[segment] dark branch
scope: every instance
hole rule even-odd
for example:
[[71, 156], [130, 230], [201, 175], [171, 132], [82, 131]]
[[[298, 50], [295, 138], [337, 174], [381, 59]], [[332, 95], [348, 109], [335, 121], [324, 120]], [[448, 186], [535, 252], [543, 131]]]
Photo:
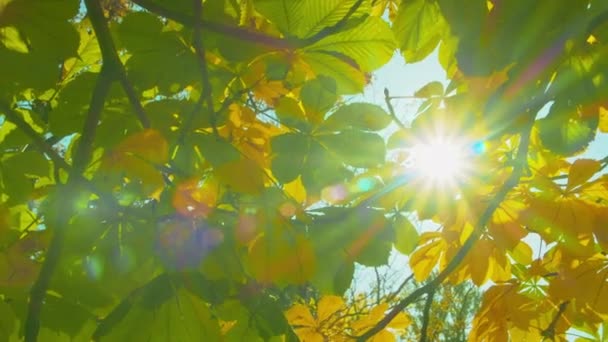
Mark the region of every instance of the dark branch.
[[531, 121], [523, 131], [522, 131], [514, 168], [510, 176], [500, 188], [486, 209], [479, 218], [474, 230], [458, 252], [454, 257], [435, 279], [418, 288], [400, 302], [379, 322], [372, 328], [357, 338], [360, 341], [365, 341], [383, 329], [401, 312], [409, 305], [426, 293], [433, 291], [460, 265], [483, 231], [495, 211], [504, 200], [509, 192], [518, 185], [520, 179], [525, 169], [528, 151], [530, 137], [533, 121]]
[[110, 33], [105, 16], [99, 2], [95, 2], [92, 6], [87, 5], [87, 12], [92, 24], [101, 50], [103, 61], [103, 65], [112, 70], [111, 74], [119, 81], [125, 92], [143, 128], [150, 128], [150, 122], [132, 84], [128, 80], [125, 70], [116, 50], [115, 45]]
[[427, 334], [428, 328], [430, 321], [430, 311], [432, 304], [435, 292], [435, 289], [433, 289], [428, 292], [423, 312], [422, 325], [421, 329], [420, 342], [426, 342], [428, 338], [427, 339]]
[[560, 318], [567, 308], [569, 301], [565, 301], [560, 304], [558, 308], [558, 312], [557, 312], [548, 326], [548, 327], [541, 332], [541, 336], [548, 338], [553, 340], [555, 337], [555, 329], [558, 322]]
[[[88, 111], [77, 150], [75, 154], [67, 185], [60, 187], [61, 196], [68, 199], [72, 197], [77, 185], [82, 178], [82, 174], [89, 162], [92, 153], [95, 134], [101, 115], [102, 110], [116, 71], [117, 61], [113, 60], [114, 56], [108, 51], [109, 43], [103, 40], [110, 39], [111, 44], [111, 36], [102, 34], [98, 39], [104, 61], [93, 92]], [[54, 232], [38, 277], [31, 288], [27, 315], [24, 327], [24, 341], [29, 342], [36, 342], [40, 326], [40, 314], [46, 293], [53, 274], [58, 264], [65, 239], [66, 227], [72, 214], [70, 207], [62, 205], [55, 199], [57, 205], [55, 222], [49, 222]], [[97, 35], [100, 29], [100, 21], [105, 19], [98, 0], [85, 0], [87, 11], [91, 19]]]
[[193, 16], [166, 8], [151, 0], [132, 0], [132, 2], [145, 9], [150, 12], [175, 21], [190, 27], [193, 27], [196, 23], [200, 24], [201, 28], [212, 32], [230, 36], [245, 41], [249, 41], [277, 49], [291, 49], [299, 46], [298, 42], [294, 42], [284, 39], [270, 36], [257, 32], [248, 30], [240, 27], [227, 25], [216, 22], [202, 20], [198, 20]]
[[13, 123], [29, 137], [37, 147], [53, 161], [57, 167], [63, 168], [64, 170], [69, 171], [71, 167], [46, 141], [43, 137], [39, 134], [20, 116], [20, 114], [11, 109], [9, 105], [3, 102], [0, 102], [0, 111], [4, 113], [9, 121]]

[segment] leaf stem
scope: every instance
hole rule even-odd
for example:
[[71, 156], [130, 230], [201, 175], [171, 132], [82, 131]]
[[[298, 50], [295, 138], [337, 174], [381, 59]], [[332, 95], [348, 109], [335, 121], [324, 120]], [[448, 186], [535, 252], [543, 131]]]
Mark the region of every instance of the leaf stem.
[[393, 106], [391, 102], [392, 97], [390, 95], [388, 88], [384, 88], [385, 101], [391, 117], [392, 117], [394, 121], [401, 129], [406, 130], [407, 128], [402, 121], [400, 121], [396, 114]]

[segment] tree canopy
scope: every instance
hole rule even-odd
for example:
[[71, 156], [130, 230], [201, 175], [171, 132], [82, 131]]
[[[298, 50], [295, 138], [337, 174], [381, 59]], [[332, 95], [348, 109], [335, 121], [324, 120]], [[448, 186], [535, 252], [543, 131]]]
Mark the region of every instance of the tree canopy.
[[[483, 298], [468, 333], [471, 341], [563, 340], [574, 330], [600, 341], [608, 315], [608, 176], [604, 175], [608, 157], [593, 158], [583, 153], [608, 127], [608, 2], [603, 0], [131, 0], [0, 0], [0, 339], [35, 341], [185, 341], [218, 340], [391, 341], [412, 322], [407, 308], [424, 299], [430, 304], [441, 285], [470, 281], [483, 288]], [[386, 264], [393, 249], [406, 256], [410, 266], [403, 266], [421, 285], [399, 298], [353, 313], [342, 297], [353, 281], [355, 265], [374, 267]], [[408, 64], [423, 60], [435, 50], [450, 83], [431, 82], [412, 95], [387, 88], [385, 104], [352, 101], [373, 81], [372, 74], [398, 53]], [[406, 123], [391, 103], [399, 96], [413, 97], [420, 106], [413, 121]], [[443, 179], [436, 171], [447, 167], [434, 159], [452, 159], [458, 151], [459, 173]], [[412, 220], [433, 221], [437, 229], [419, 231]], [[423, 150], [433, 139], [443, 139], [443, 150]], [[420, 334], [425, 339], [429, 319], [422, 321]], [[428, 167], [416, 167], [415, 150]], [[311, 287], [320, 294], [316, 299], [305, 296]]]

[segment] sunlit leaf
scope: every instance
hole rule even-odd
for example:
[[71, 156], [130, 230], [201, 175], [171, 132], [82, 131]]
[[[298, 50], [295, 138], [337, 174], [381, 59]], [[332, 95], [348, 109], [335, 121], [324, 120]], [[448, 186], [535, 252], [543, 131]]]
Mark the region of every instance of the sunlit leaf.
[[409, 219], [403, 216], [397, 215], [393, 223], [393, 227], [395, 231], [395, 236], [394, 247], [400, 252], [405, 255], [409, 255], [415, 249], [418, 244], [419, 240], [419, 233]]
[[394, 22], [393, 29], [395, 36], [405, 60], [409, 63], [413, 63], [421, 60], [431, 53], [437, 46], [446, 28], [444, 20], [439, 7], [437, 3], [421, 0], [413, 1], [402, 1], [400, 5]]
[[329, 36], [310, 46], [304, 49], [307, 52], [319, 52], [323, 51], [341, 54], [353, 59], [363, 71], [371, 71], [385, 64], [391, 57], [395, 48], [394, 37], [387, 24], [379, 18], [370, 17], [364, 22], [348, 30]]
[[391, 123], [392, 119], [380, 106], [364, 103], [352, 103], [340, 107], [323, 122], [320, 129], [327, 130], [332, 130], [337, 131], [350, 128], [365, 130], [376, 131], [383, 129]]
[[601, 163], [599, 161], [591, 159], [577, 159], [570, 168], [566, 190], [570, 190], [584, 183], [592, 177], [595, 173], [599, 171], [601, 167]]
[[425, 280], [429, 275], [439, 260], [441, 253], [444, 248], [444, 242], [440, 240], [435, 240], [422, 246], [415, 250], [410, 256], [410, 265], [414, 273], [415, 279], [420, 282]]

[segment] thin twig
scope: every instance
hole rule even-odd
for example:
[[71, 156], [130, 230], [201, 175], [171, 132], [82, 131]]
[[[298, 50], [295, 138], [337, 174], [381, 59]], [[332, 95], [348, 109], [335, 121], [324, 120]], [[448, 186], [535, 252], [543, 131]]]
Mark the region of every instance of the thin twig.
[[427, 296], [423, 312], [422, 324], [420, 336], [420, 342], [426, 342], [428, 338], [427, 336], [428, 332], [428, 328], [430, 321], [430, 311], [432, 304], [435, 292], [434, 288], [427, 293]]
[[394, 121], [401, 129], [406, 130], [407, 128], [399, 119], [396, 114], [393, 106], [391, 102], [391, 96], [390, 96], [388, 88], [384, 88], [385, 101], [387, 106], [390, 114]]
[[392, 308], [387, 315], [372, 328], [358, 337], [358, 341], [365, 341], [383, 329], [401, 312], [409, 305], [425, 294], [435, 290], [462, 262], [481, 234], [495, 211], [504, 200], [509, 192], [520, 183], [519, 181], [526, 167], [526, 163], [530, 137], [533, 121], [531, 120], [525, 129], [522, 131], [514, 168], [509, 178], [505, 181], [480, 217], [473, 231], [456, 255], [450, 261], [437, 277], [423, 286], [418, 288]]
[[389, 302], [393, 300], [403, 289], [410, 281], [414, 279], [414, 274], [412, 273], [411, 275], [404, 279], [404, 280], [395, 291], [388, 295], [386, 301]]

